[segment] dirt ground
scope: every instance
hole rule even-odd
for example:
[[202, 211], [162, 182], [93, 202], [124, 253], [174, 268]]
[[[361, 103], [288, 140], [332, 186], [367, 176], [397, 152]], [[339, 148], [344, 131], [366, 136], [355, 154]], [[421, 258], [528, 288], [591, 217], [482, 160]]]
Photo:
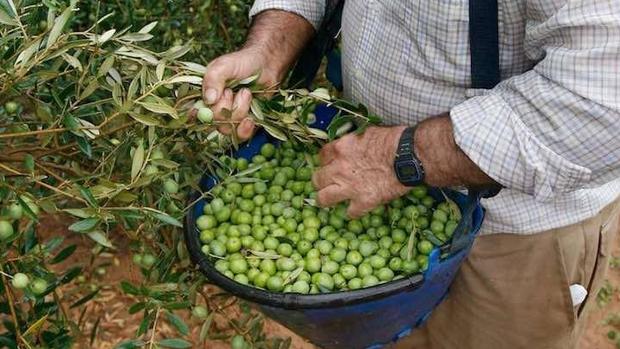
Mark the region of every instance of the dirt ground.
[[[131, 256], [123, 243], [117, 237], [115, 245], [120, 247], [117, 253], [108, 256], [109, 262], [107, 266], [105, 275], [94, 277], [94, 280], [88, 280], [79, 287], [77, 293], [66, 295], [73, 299], [77, 299], [90, 291], [90, 284], [109, 285], [102, 289], [96, 298], [82, 307], [74, 309], [73, 314], [77, 319], [84, 310], [85, 328], [88, 337], [95, 322], [99, 320], [99, 327], [92, 347], [85, 338], [79, 348], [111, 349], [122, 339], [132, 338], [138, 327], [141, 317], [141, 313], [133, 315], [128, 314], [127, 310], [134, 301], [130, 297], [123, 294], [118, 285], [121, 280], [138, 280], [141, 276], [140, 271], [131, 261]], [[611, 349], [616, 347], [613, 342], [607, 339], [606, 333], [611, 329], [604, 321], [612, 314], [620, 313], [620, 295], [616, 290], [620, 283], [620, 268], [610, 268], [608, 279], [614, 290], [608, 298], [608, 303], [603, 307], [599, 307], [590, 315], [587, 329], [580, 343], [580, 348], [589, 349]], [[269, 335], [292, 338], [291, 349], [314, 349], [315, 347], [277, 323], [267, 320], [265, 324], [265, 330]], [[67, 232], [66, 236], [71, 241], [79, 246], [75, 254], [62, 264], [70, 264], [79, 261], [84, 264], [90, 258], [92, 242], [86, 238]], [[47, 218], [42, 224], [46, 233], [53, 232], [56, 236], [62, 231], [66, 231], [62, 218]], [[225, 349], [230, 347], [227, 341], [208, 341], [196, 348]], [[192, 338], [198, 338], [200, 324], [185, 314], [178, 314], [186, 319], [192, 329]], [[157, 335], [163, 337], [174, 336], [174, 330], [162, 321]], [[217, 315], [214, 320], [215, 329], [224, 328], [225, 321], [223, 317]], [[613, 256], [620, 257], [620, 238], [614, 247]], [[225, 311], [233, 314], [240, 310], [234, 306]], [[215, 292], [211, 288], [208, 292]], [[57, 267], [62, 269], [63, 265]]]

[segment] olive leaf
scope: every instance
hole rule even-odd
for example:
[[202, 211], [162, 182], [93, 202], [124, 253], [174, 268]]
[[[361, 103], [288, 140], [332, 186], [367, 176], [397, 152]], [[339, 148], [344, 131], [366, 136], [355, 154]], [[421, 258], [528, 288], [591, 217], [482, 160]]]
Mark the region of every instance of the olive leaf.
[[131, 168], [131, 178], [133, 182], [136, 179], [140, 172], [143, 166], [145, 158], [145, 150], [141, 139], [138, 143], [137, 147], [135, 149], [133, 156]]
[[196, 76], [191, 76], [187, 75], [189, 76], [178, 76], [168, 80], [168, 83], [188, 83], [201, 86], [203, 81], [202, 77]]
[[304, 268], [302, 267], [298, 267], [289, 274], [285, 279], [283, 284], [286, 285], [287, 285], [295, 281], [304, 270]]
[[74, 223], [67, 228], [70, 230], [76, 232], [84, 232], [89, 231], [95, 228], [100, 223], [100, 219], [98, 218], [88, 218]]
[[170, 106], [164, 103], [154, 102], [138, 102], [138, 104], [142, 106], [146, 109], [152, 112], [160, 114], [167, 114], [174, 118], [178, 120], [179, 116], [176, 110]]
[[93, 39], [93, 41], [94, 43], [99, 45], [103, 44], [108, 41], [113, 37], [116, 32], [116, 29], [111, 29], [107, 31], [100, 35], [95, 35]]
[[250, 85], [256, 81], [260, 76], [262, 72], [258, 71], [252, 75], [243, 79], [232, 80], [228, 82], [227, 81], [226, 87], [232, 89], [234, 89], [240, 86], [243, 86]]
[[[15, 26], [19, 24], [19, 23], [15, 18], [16, 13], [10, 13], [14, 11], [12, 10], [9, 12], [3, 7], [0, 7], [0, 24], [3, 24], [9, 26]], [[11, 0], [7, 1], [12, 3], [12, 1]]]
[[150, 126], [158, 126], [162, 125], [162, 124], [161, 120], [160, 120], [154, 116], [149, 115], [145, 114], [141, 114], [133, 112], [128, 112], [129, 117], [130, 116], [137, 121], [145, 125]]
[[113, 245], [106, 235], [101, 231], [91, 231], [93, 232], [88, 232], [87, 235], [89, 237], [96, 242], [101, 245], [108, 248], [114, 249]]
[[325, 88], [318, 88], [313, 91], [309, 93], [310, 96], [325, 101], [329, 101], [331, 98], [329, 91]]
[[138, 32], [140, 33], [144, 33], [146, 34], [151, 32], [155, 27], [158, 23], [158, 21], [154, 21], [142, 27]]
[[151, 215], [160, 221], [167, 224], [178, 227], [183, 227], [182, 223], [168, 214], [164, 212], [154, 212], [156, 213], [151, 213]]
[[178, 338], [173, 338], [175, 339], [164, 339], [158, 342], [158, 345], [162, 347], [168, 348], [179, 349], [191, 348], [193, 345], [192, 343], [182, 339]]
[[113, 66], [115, 62], [116, 57], [113, 55], [109, 55], [103, 62], [99, 68], [97, 72], [97, 77], [103, 76], [107, 75], [110, 70]]
[[289, 140], [288, 139], [288, 138], [283, 132], [276, 128], [270, 125], [263, 124], [264, 129], [272, 136], [277, 139], [283, 141]]
[[343, 115], [339, 113], [332, 121], [327, 128], [327, 132], [330, 140], [332, 140], [336, 138], [349, 130], [353, 127], [353, 123], [354, 119], [352, 116], [347, 115]]
[[130, 116], [137, 121], [145, 125], [150, 126], [158, 126], [162, 125], [162, 121], [157, 118], [153, 116], [144, 114], [141, 114], [133, 112], [128, 112], [129, 117]]
[[47, 320], [49, 316], [50, 315], [45, 315], [37, 320], [21, 335], [26, 336], [27, 336], [36, 332], [44, 325]]
[[46, 48], [50, 48], [57, 40], [62, 33], [62, 32], [74, 10], [77, 0], [71, 0], [70, 4], [54, 22], [54, 24], [48, 36], [47, 41]]
[[267, 252], [259, 251], [248, 249], [247, 251], [252, 255], [261, 259], [276, 259], [281, 258], [281, 255], [275, 253], [271, 253]]
[[415, 245], [417, 232], [418, 230], [417, 226], [414, 224], [412, 231], [410, 233], [407, 246], [407, 251], [406, 260], [409, 261], [413, 258], [413, 254], [416, 247]]
[[257, 99], [252, 99], [250, 107], [251, 109], [252, 114], [257, 120], [262, 121], [266, 118], [265, 117], [262, 111], [260, 103]]
[[436, 246], [440, 246], [447, 242], [439, 238], [435, 235], [429, 230], [422, 230], [422, 234], [424, 237], [426, 239]]
[[450, 215], [451, 219], [458, 221], [462, 220], [462, 216], [461, 211], [457, 203], [448, 197], [442, 189], [440, 189], [440, 191], [446, 202], [447, 203], [450, 210]]
[[130, 42], [136, 42], [147, 41], [153, 38], [153, 35], [146, 33], [141, 33], [137, 32], [139, 33], [129, 33], [121, 36], [117, 38], [118, 40]]
[[170, 324], [174, 326], [179, 333], [183, 335], [188, 335], [189, 333], [189, 328], [185, 322], [180, 317], [169, 311], [167, 311], [166, 314], [167, 319]]
[[213, 319], [214, 314], [212, 313], [208, 315], [208, 316], [201, 327], [201, 329], [199, 334], [199, 338], [201, 342], [204, 342], [209, 336], [209, 330], [210, 330]]
[[36, 53], [39, 48], [41, 44], [41, 39], [38, 39], [33, 42], [18, 55], [15, 61], [14, 66], [16, 67], [21, 65], [22, 66], [26, 65], [29, 61], [32, 56]]

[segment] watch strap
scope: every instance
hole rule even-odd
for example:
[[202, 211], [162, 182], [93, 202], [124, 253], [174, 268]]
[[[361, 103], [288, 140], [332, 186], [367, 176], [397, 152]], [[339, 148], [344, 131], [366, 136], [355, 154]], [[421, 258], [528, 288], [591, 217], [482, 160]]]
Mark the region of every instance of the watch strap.
[[[401, 135], [398, 146], [395, 161], [395, 165], [405, 162], [411, 162], [415, 166], [418, 173], [418, 177], [421, 181], [424, 177], [425, 173], [421, 162], [415, 153], [414, 144], [414, 139], [415, 131], [417, 127], [413, 126], [405, 129]], [[402, 183], [408, 185], [414, 185], [420, 183]], [[396, 165], [395, 168], [398, 176], [398, 170]]]

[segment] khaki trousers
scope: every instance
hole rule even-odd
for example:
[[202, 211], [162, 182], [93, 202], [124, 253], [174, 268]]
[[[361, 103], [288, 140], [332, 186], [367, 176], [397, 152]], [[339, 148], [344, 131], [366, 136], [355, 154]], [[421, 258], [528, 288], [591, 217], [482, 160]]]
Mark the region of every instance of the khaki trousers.
[[[515, 348], [558, 349], [576, 348], [589, 310], [595, 305], [597, 293], [603, 282], [607, 270], [611, 246], [619, 230], [620, 199], [604, 209], [596, 216], [577, 224], [533, 235], [498, 234], [479, 237], [456, 277], [447, 298], [435, 310], [424, 326], [390, 347], [401, 349], [511, 349]], [[580, 306], [573, 307], [569, 287], [573, 284], [582, 284], [588, 291], [588, 297]]]

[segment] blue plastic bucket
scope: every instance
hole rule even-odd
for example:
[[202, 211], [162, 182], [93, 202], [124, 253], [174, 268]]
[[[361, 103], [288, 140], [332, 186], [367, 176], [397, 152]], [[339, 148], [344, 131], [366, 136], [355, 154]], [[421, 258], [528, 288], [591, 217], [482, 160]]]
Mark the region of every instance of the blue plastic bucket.
[[[442, 250], [435, 248], [429, 258], [429, 267], [424, 273], [359, 290], [309, 295], [286, 293], [274, 293], [238, 283], [217, 271], [209, 258], [202, 253], [198, 230], [195, 221], [202, 214], [205, 200], [199, 201], [189, 212], [185, 219], [185, 240], [192, 260], [210, 281], [232, 294], [255, 304], [262, 312], [318, 346], [328, 349], [345, 349], [380, 348], [409, 334], [413, 328], [420, 326], [427, 319], [431, 312], [444, 298], [459, 267], [469, 251], [482, 223], [483, 211], [477, 195], [468, 196], [452, 190], [444, 190], [446, 194], [459, 205], [464, 217], [455, 231], [452, 242]], [[259, 132], [233, 155], [249, 159], [259, 153], [260, 147], [266, 142], [279, 143], [263, 131]], [[325, 128], [337, 112], [331, 108], [320, 105], [315, 112], [317, 121], [314, 127]], [[202, 190], [207, 191], [218, 183], [215, 176], [204, 176], [200, 184]], [[436, 190], [430, 193], [439, 201], [443, 201], [443, 196]], [[189, 201], [194, 202], [200, 194], [194, 192]]]

